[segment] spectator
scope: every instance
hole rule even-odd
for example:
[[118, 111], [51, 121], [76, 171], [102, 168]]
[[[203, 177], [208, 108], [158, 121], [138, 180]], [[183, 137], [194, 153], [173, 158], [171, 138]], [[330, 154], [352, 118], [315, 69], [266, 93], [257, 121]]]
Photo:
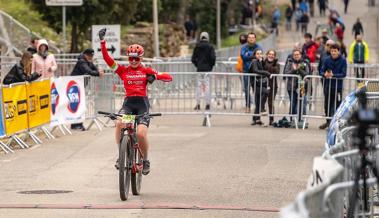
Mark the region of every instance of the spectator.
[[295, 17], [296, 27], [296, 31], [299, 31], [300, 25], [301, 27], [301, 22], [303, 15], [303, 13], [301, 9], [299, 8], [297, 8], [295, 12]]
[[278, 26], [280, 21], [281, 13], [278, 7], [276, 6], [273, 12], [272, 18], [272, 22], [271, 26], [272, 30], [275, 30], [277, 36], [279, 34], [278, 30], [279, 32]]
[[325, 48], [325, 43], [324, 45], [323, 40], [321, 36], [320, 36], [316, 38], [315, 42], [318, 47], [316, 54], [316, 62], [320, 62], [320, 59], [321, 55], [323, 52]]
[[[299, 49], [294, 49], [291, 56], [286, 64], [284, 71], [284, 74], [295, 75], [299, 76], [302, 80], [306, 75], [309, 75], [309, 69], [310, 69], [308, 61], [302, 57], [302, 51]], [[305, 85], [299, 87], [298, 83], [299, 83], [298, 79], [293, 77], [287, 77], [287, 89], [290, 100], [290, 107], [289, 114], [297, 114], [298, 110], [300, 112], [301, 102], [298, 104], [298, 96], [304, 97], [304, 101], [306, 101], [305, 95], [306, 91], [305, 89]], [[305, 114], [305, 107], [306, 103], [304, 102], [303, 107], [303, 114]], [[292, 116], [291, 119], [292, 121]]]
[[42, 75], [42, 78], [50, 78], [54, 76], [54, 72], [57, 70], [57, 66], [54, 55], [48, 52], [48, 44], [46, 40], [41, 38], [38, 42], [37, 51], [37, 53], [33, 55], [32, 68], [32, 72], [37, 72], [37, 73]]
[[305, 42], [302, 48], [303, 52], [304, 53], [306, 54], [310, 62], [311, 63], [315, 63], [317, 55], [317, 51], [318, 47], [316, 43], [312, 40], [312, 35], [310, 33], [306, 33], [305, 32], [304, 37]]
[[336, 23], [336, 25], [335, 32], [334, 32], [338, 41], [343, 41], [344, 35], [344, 31], [340, 23]]
[[320, 56], [320, 60], [318, 66], [318, 71], [320, 76], [323, 76], [320, 74], [323, 64], [324, 66], [325, 59], [330, 56], [330, 50], [331, 46], [335, 44], [335, 42], [333, 40], [329, 39], [325, 45], [325, 49], [323, 51]]
[[191, 21], [190, 16], [187, 15], [186, 20], [184, 24], [184, 25], [186, 32], [187, 40], [192, 40], [192, 37], [194, 28], [194, 24], [192, 20]]
[[340, 47], [340, 52], [342, 57], [346, 58], [348, 57], [347, 53], [346, 46], [342, 40], [338, 40], [337, 43]]
[[326, 43], [329, 39], [328, 35], [328, 31], [325, 27], [323, 30], [322, 28], [322, 35], [323, 43], [326, 44]]
[[247, 0], [243, 3], [242, 8], [242, 12], [241, 23], [239, 24], [243, 25], [247, 25], [246, 20], [248, 18], [252, 18], [252, 10], [250, 6], [250, 4], [248, 0]]
[[348, 4], [349, 4], [349, 0], [343, 0], [344, 4], [344, 13], [347, 14]]
[[[243, 73], [243, 61], [241, 55], [238, 55], [237, 59], [236, 70], [238, 72]], [[239, 36], [239, 41], [241, 45], [245, 44], [247, 41], [247, 35], [245, 33], [241, 33]], [[238, 52], [241, 53], [241, 50]]]
[[319, 9], [320, 13], [320, 16], [325, 16], [325, 12], [327, 7], [327, 0], [318, 0]]
[[296, 0], [291, 0], [292, 8], [293, 11], [295, 11], [297, 7], [296, 6]]
[[303, 13], [300, 21], [301, 25], [301, 33], [307, 33], [307, 29], [309, 21], [310, 21], [308, 13], [304, 12], [306, 13]]
[[357, 18], [357, 20], [354, 24], [352, 29], [352, 33], [356, 39], [357, 35], [363, 35], [364, 33], [363, 27], [361, 21], [360, 23], [360, 18]]
[[[266, 54], [266, 58], [264, 62], [264, 70], [266, 70], [271, 75], [279, 74], [280, 66], [276, 57], [276, 52], [273, 50], [269, 50]], [[277, 78], [270, 78], [269, 81], [268, 98], [268, 102], [269, 114], [274, 114], [274, 102], [278, 89], [278, 87]], [[269, 125], [272, 125], [274, 121], [274, 117], [270, 115], [269, 120]]]
[[341, 102], [342, 98], [343, 84], [343, 80], [346, 76], [347, 64], [346, 59], [341, 56], [340, 52], [340, 48], [337, 44], [333, 44], [330, 48], [331, 55], [326, 58], [320, 72], [324, 79], [324, 86], [323, 84], [325, 100], [324, 101], [324, 107], [325, 113], [328, 118], [327, 118], [325, 123], [319, 126], [320, 129], [324, 129], [328, 127], [330, 123], [331, 118], [334, 114], [336, 110]]
[[[349, 56], [348, 58], [350, 63], [359, 64], [363, 64], [368, 63], [369, 57], [369, 48], [366, 42], [363, 40], [362, 35], [358, 34], [355, 40], [351, 45], [349, 51]], [[355, 71], [357, 79], [358, 78], [364, 78], [365, 76], [365, 71], [364, 67], [355, 67]]]
[[36, 72], [32, 72], [32, 56], [29, 51], [25, 52], [24, 52], [19, 63], [15, 64], [3, 79], [3, 84], [6, 85], [13, 84], [11, 83], [26, 82], [24, 81], [30, 82], [35, 80], [39, 78], [41, 75]]
[[[208, 72], [212, 71], [214, 65], [216, 60], [215, 51], [213, 47], [209, 42], [209, 34], [206, 32], [202, 32], [200, 35], [200, 39], [199, 43], [197, 43], [192, 56], [191, 60], [197, 69], [197, 72]], [[197, 79], [196, 100], [197, 103], [194, 110], [200, 110], [200, 96], [203, 91], [205, 95], [206, 106], [205, 109], [210, 110], [211, 97], [210, 88], [210, 78], [205, 74], [200, 74]]]
[[[247, 43], [242, 46], [240, 55], [243, 61], [243, 73], [249, 73], [250, 66], [254, 57], [254, 54], [257, 49], [261, 49], [261, 47], [257, 44], [256, 43], [256, 34], [252, 32], [251, 32], [247, 34]], [[245, 76], [243, 77], [244, 87], [245, 99], [245, 103], [246, 109], [245, 107], [245, 112], [250, 113], [251, 109], [251, 105], [250, 86], [250, 78], [249, 76]], [[254, 90], [254, 85], [253, 87], [253, 92]]]
[[[71, 76], [77, 76], [84, 75], [97, 76], [101, 77], [104, 75], [104, 71], [100, 69], [100, 70], [93, 64], [93, 60], [94, 50], [91, 48], [87, 48], [80, 56], [79, 54], [78, 60], [71, 74]], [[83, 123], [75, 123], [71, 124], [71, 129], [73, 129], [85, 131], [85, 126], [84, 128]], [[87, 82], [88, 82], [86, 78], [85, 80]]]
[[31, 39], [30, 44], [31, 42], [30, 47], [27, 48], [27, 51], [33, 55], [36, 53], [37, 53], [37, 47], [39, 38], [38, 37], [34, 37], [34, 35]]
[[301, 9], [303, 13], [309, 13], [309, 7], [306, 1], [307, 0], [299, 0], [299, 5], [300, 11]]
[[308, 0], [308, 1], [310, 12], [311, 17], [314, 17], [314, 0]]
[[270, 88], [268, 86], [268, 82], [270, 74], [268, 71], [264, 70], [263, 51], [260, 49], [256, 49], [254, 55], [255, 53], [255, 57], [252, 61], [249, 71], [249, 73], [258, 74], [258, 75], [254, 80], [253, 78], [255, 77], [250, 77], [251, 79], [251, 85], [256, 87], [255, 88], [255, 109], [254, 114], [255, 114], [252, 119], [252, 124], [250, 125], [263, 125], [262, 121], [260, 119], [260, 115], [256, 115], [261, 113], [262, 112], [261, 108], [265, 105], [267, 98], [268, 93]]
[[293, 14], [293, 11], [290, 5], [288, 4], [285, 12], [286, 22], [286, 30], [289, 31], [292, 29], [291, 26], [291, 22]]

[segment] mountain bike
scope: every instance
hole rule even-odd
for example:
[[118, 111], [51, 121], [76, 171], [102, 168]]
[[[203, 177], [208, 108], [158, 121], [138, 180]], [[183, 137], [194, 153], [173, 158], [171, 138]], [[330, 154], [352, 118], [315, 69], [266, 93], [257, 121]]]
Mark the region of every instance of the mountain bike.
[[137, 130], [137, 121], [140, 117], [147, 116], [151, 118], [155, 116], [161, 116], [161, 113], [156, 113], [136, 115], [122, 114], [113, 113], [98, 111], [99, 114], [105, 115], [105, 117], [108, 117], [113, 120], [119, 120], [126, 125], [121, 129], [121, 137], [119, 149], [118, 169], [119, 171], [119, 184], [120, 198], [124, 201], [128, 199], [130, 184], [131, 182], [131, 188], [133, 195], [139, 195], [140, 193], [142, 181], [142, 175], [143, 161], [144, 157], [138, 143], [136, 134]]

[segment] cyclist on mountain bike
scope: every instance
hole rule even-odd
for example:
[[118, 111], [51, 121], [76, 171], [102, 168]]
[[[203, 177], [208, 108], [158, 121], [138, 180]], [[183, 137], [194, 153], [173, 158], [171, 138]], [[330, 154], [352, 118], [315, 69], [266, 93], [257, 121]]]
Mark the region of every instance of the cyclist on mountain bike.
[[[151, 68], [145, 67], [141, 64], [143, 53], [144, 55], [144, 49], [141, 45], [135, 44], [129, 46], [126, 51], [126, 55], [129, 56], [129, 65], [127, 66], [120, 65], [107, 53], [106, 42], [104, 38], [107, 30], [104, 28], [99, 31], [99, 37], [101, 41], [101, 49], [104, 60], [111, 69], [115, 71], [124, 83], [125, 93], [126, 96], [124, 100], [122, 108], [119, 112], [119, 114], [131, 114], [136, 115], [148, 113], [149, 109], [149, 103], [147, 95], [147, 84], [151, 83], [155, 80], [160, 80], [168, 82], [172, 81], [172, 77], [169, 74], [159, 73]], [[148, 151], [149, 147], [147, 139], [147, 132], [150, 121], [149, 115], [145, 115], [137, 120], [137, 138], [144, 157], [142, 174], [147, 175], [150, 171], [150, 163], [148, 159]], [[125, 125], [118, 120], [116, 124], [115, 137], [118, 147], [121, 139], [121, 130]], [[117, 160], [116, 167], [119, 165]]]

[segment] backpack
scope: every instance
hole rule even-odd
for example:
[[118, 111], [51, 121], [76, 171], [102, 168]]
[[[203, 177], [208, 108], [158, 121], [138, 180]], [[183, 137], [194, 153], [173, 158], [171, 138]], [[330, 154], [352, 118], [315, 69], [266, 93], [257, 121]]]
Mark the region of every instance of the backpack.
[[236, 71], [242, 73], [243, 71], [243, 61], [241, 55], [239, 55], [237, 59], [237, 63], [235, 67]]

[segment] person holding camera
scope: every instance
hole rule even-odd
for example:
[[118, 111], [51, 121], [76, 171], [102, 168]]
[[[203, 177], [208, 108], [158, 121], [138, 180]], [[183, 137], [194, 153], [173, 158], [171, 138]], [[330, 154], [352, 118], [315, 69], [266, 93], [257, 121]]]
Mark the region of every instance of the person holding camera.
[[[289, 114], [297, 114], [301, 107], [301, 102], [298, 102], [298, 97], [304, 97], [304, 101], [307, 99], [305, 97], [306, 91], [304, 82], [299, 84], [298, 78], [303, 79], [305, 76], [310, 74], [310, 66], [309, 68], [310, 63], [306, 58], [302, 56], [302, 49], [293, 49], [292, 56], [288, 58], [286, 65], [285, 64], [284, 74], [295, 75], [299, 77], [286, 77], [287, 85], [287, 89], [290, 100], [290, 109]], [[303, 114], [305, 114], [305, 109], [306, 101], [303, 105]], [[292, 121], [292, 116], [291, 119]]]
[[343, 84], [343, 79], [346, 77], [347, 63], [346, 59], [341, 55], [340, 48], [339, 44], [333, 44], [330, 48], [330, 53], [331, 55], [326, 58], [321, 69], [320, 74], [324, 79], [323, 90], [325, 98], [324, 101], [324, 106], [325, 114], [327, 118], [325, 123], [319, 126], [320, 129], [326, 129], [329, 125], [332, 118], [336, 110], [339, 106], [341, 102], [342, 98]]

